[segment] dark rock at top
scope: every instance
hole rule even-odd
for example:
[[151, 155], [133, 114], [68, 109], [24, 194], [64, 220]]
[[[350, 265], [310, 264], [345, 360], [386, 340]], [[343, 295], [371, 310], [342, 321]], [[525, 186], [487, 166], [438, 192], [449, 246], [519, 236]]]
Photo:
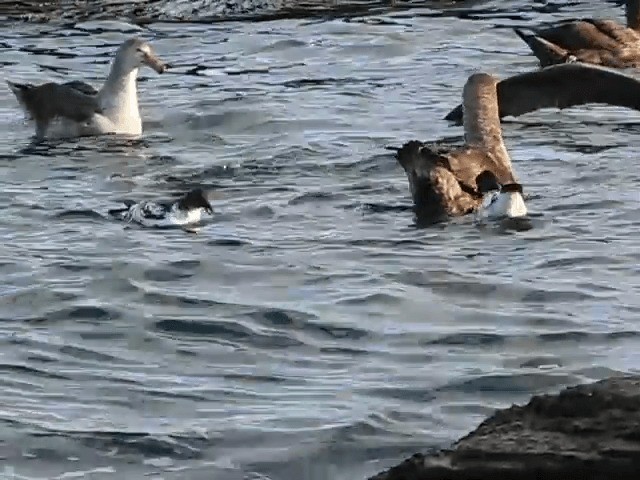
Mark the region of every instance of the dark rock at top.
[[369, 479], [372, 480], [623, 480], [640, 479], [640, 376], [610, 378], [591, 384], [567, 388], [558, 394], [534, 396], [528, 404], [498, 411], [478, 426], [476, 430], [456, 442], [451, 448], [432, 455], [416, 454], [398, 465]]

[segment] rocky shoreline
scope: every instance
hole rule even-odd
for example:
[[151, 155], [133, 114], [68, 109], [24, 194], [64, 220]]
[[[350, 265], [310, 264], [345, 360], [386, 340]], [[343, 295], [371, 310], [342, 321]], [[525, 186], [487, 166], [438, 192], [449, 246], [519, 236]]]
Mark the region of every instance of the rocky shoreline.
[[613, 478], [620, 480], [640, 479], [640, 376], [611, 377], [595, 383], [566, 388], [558, 394], [534, 396], [525, 406], [514, 406], [498, 411], [482, 423], [472, 432], [455, 443], [451, 448], [432, 455], [417, 454], [386, 471], [373, 476], [369, 480], [605, 480]]

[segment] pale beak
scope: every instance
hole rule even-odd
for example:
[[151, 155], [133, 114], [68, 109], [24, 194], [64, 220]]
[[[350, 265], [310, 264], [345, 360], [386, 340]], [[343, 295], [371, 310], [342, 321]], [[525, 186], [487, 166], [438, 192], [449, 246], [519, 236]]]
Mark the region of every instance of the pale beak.
[[166, 71], [168, 67], [165, 63], [160, 60], [154, 53], [150, 53], [145, 56], [144, 62], [150, 67], [160, 74]]

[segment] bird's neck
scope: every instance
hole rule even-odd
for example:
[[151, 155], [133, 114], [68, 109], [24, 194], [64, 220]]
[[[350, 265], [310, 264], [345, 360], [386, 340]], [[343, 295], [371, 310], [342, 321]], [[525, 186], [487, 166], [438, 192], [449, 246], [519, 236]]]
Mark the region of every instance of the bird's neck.
[[137, 91], [137, 80], [138, 68], [126, 68], [117, 58], [113, 64], [106, 81], [98, 94], [101, 106], [105, 111], [106, 115], [114, 120], [129, 118], [139, 118]]

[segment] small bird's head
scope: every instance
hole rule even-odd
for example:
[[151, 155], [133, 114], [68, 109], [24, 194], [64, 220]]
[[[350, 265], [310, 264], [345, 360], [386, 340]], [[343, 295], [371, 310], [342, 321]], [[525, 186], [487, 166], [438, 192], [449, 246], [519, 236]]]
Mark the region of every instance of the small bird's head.
[[192, 210], [198, 208], [202, 208], [209, 214], [213, 214], [213, 208], [210, 203], [208, 193], [204, 190], [200, 188], [197, 188], [190, 191], [181, 198], [179, 202], [179, 208], [186, 210]]
[[495, 174], [491, 171], [485, 170], [476, 177], [476, 182], [478, 191], [482, 196], [482, 203], [479, 209], [479, 214], [484, 217], [521, 217], [527, 215], [527, 210], [523, 196], [523, 190], [521, 184], [515, 182], [500, 184]]

